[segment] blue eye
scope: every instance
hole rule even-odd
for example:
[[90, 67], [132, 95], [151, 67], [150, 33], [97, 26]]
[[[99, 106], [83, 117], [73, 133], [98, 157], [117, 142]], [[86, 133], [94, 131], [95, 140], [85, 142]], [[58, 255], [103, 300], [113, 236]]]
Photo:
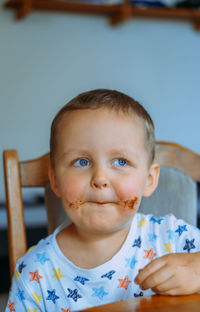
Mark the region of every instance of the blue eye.
[[124, 159], [116, 159], [114, 162], [115, 165], [120, 166], [126, 166], [127, 165], [127, 161]]
[[81, 159], [77, 160], [74, 164], [76, 166], [88, 166], [89, 165], [89, 161], [85, 159]]

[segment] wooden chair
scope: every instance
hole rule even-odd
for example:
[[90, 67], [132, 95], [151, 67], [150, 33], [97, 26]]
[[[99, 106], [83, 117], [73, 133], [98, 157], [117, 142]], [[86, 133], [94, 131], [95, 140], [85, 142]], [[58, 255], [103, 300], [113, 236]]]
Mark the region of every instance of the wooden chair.
[[[21, 187], [46, 187], [48, 184], [48, 178], [49, 154], [46, 154], [39, 158], [28, 161], [19, 161], [17, 151], [15, 150], [5, 150], [3, 154], [4, 162], [4, 168], [5, 184], [7, 204], [8, 231], [9, 245], [10, 276], [13, 276], [15, 265], [18, 259], [25, 254], [27, 247], [26, 231], [25, 227], [22, 194]], [[161, 166], [171, 167], [184, 172], [188, 176], [192, 178], [196, 182], [200, 182], [200, 155], [178, 144], [167, 142], [156, 142], [156, 154], [155, 161], [159, 162]], [[52, 230], [56, 225], [50, 229]]]

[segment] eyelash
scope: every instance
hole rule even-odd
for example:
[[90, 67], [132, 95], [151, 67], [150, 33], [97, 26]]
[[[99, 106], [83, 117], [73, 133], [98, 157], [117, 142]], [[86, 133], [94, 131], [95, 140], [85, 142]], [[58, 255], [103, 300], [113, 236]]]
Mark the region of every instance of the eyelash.
[[75, 166], [80, 167], [84, 167], [89, 165], [80, 166], [76, 165], [76, 162], [80, 161], [84, 161], [89, 163], [89, 160], [88, 160], [84, 158], [78, 158], [80, 159], [76, 159], [73, 163]]
[[[80, 162], [82, 161], [86, 163], [86, 162], [89, 163], [91, 162], [85, 158], [78, 158], [80, 159], [75, 159], [77, 160], [73, 161], [73, 165], [77, 167], [85, 167], [89, 166], [89, 164], [85, 165], [87, 164], [83, 165], [76, 165], [76, 162], [80, 161]], [[113, 163], [118, 160], [126, 163], [124, 164], [126, 165], [115, 165], [118, 167], [126, 167], [129, 163], [127, 159], [123, 158], [119, 158], [121, 157], [114, 159], [115, 160], [111, 163]]]
[[[124, 158], [116, 158], [113, 163], [116, 161], [119, 161], [121, 164], [121, 165], [116, 165], [118, 168], [118, 166], [121, 167], [126, 167], [128, 165], [128, 161]], [[126, 164], [122, 165], [122, 164], [123, 163], [122, 162]]]

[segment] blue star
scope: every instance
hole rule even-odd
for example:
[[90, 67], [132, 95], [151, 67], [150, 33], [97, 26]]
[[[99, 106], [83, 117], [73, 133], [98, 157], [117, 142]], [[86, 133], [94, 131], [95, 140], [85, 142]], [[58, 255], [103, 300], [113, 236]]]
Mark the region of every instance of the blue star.
[[40, 262], [42, 265], [45, 264], [46, 261], [49, 261], [49, 258], [46, 257], [46, 253], [44, 252], [42, 253], [37, 253], [36, 256], [36, 260], [35, 258], [34, 262]]
[[19, 299], [21, 301], [26, 299], [24, 296], [24, 290], [20, 290], [20, 288], [18, 288], [18, 293], [16, 293], [16, 295]]
[[186, 227], [187, 225], [180, 226], [180, 224], [175, 232], [177, 232], [179, 234], [179, 238], [183, 232], [184, 231], [188, 231]]
[[188, 254], [189, 253], [191, 249], [195, 249], [195, 245], [193, 244], [195, 240], [196, 239], [192, 239], [190, 242], [187, 238], [185, 241], [185, 247], [184, 245], [183, 250], [187, 250]]
[[59, 299], [59, 298], [55, 293], [55, 289], [51, 290], [53, 291], [47, 290], [48, 294], [48, 298], [47, 296], [46, 300], [53, 300], [51, 301], [55, 304], [57, 299]]
[[21, 262], [18, 267], [19, 274], [20, 273], [22, 273], [22, 270], [27, 266], [23, 263], [25, 262]]
[[168, 230], [169, 236], [168, 234], [168, 239], [171, 240], [173, 240], [175, 236], [175, 235], [174, 231], [170, 230]]
[[100, 300], [103, 300], [103, 297], [106, 295], [108, 295], [108, 293], [104, 291], [104, 287], [103, 286], [99, 288], [93, 288], [91, 289], [95, 292], [91, 295], [93, 296], [97, 296]]
[[151, 241], [155, 241], [157, 239], [157, 235], [155, 233], [151, 234], [153, 233], [148, 233], [148, 240]]
[[133, 244], [132, 247], [136, 247], [140, 248], [141, 246], [142, 240], [141, 242], [141, 237], [140, 236], [136, 239], [135, 239]]
[[82, 298], [82, 296], [78, 294], [78, 290], [76, 289], [72, 290], [69, 288], [67, 288], [67, 289], [69, 293], [67, 297], [70, 298], [72, 298], [76, 303], [78, 299], [81, 298]]
[[103, 278], [108, 278], [110, 281], [112, 279], [113, 275], [116, 271], [114, 270], [112, 270], [110, 271], [100, 277]]
[[83, 285], [85, 285], [85, 282], [90, 280], [84, 277], [78, 276], [77, 275], [74, 279], [74, 280], [79, 282]]
[[165, 219], [161, 218], [157, 218], [154, 216], [153, 215], [150, 219], [150, 221], [154, 222], [155, 223], [161, 224], [161, 221]]
[[127, 262], [125, 267], [130, 266], [131, 269], [133, 269], [135, 265], [138, 261], [136, 260], [134, 256], [131, 258], [125, 258], [126, 263]]
[[143, 292], [142, 291], [138, 293], [134, 293], [134, 297], [139, 297], [143, 296]]

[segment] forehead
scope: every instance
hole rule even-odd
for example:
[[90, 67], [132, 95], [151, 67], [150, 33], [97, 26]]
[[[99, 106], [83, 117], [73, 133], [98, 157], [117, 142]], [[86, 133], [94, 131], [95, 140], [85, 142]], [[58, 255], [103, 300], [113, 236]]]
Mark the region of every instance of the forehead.
[[139, 118], [133, 114], [129, 115], [125, 113], [121, 112], [117, 112], [113, 110], [109, 109], [82, 109], [78, 110], [72, 111], [66, 113], [61, 119], [57, 127], [57, 141], [64, 141], [65, 143], [78, 144], [82, 144], [87, 141], [95, 143], [95, 139], [97, 144], [100, 140], [102, 144], [110, 141], [114, 144], [120, 144], [121, 146], [125, 145], [129, 142], [131, 144], [135, 143], [144, 145], [144, 127], [143, 123], [140, 118]]

